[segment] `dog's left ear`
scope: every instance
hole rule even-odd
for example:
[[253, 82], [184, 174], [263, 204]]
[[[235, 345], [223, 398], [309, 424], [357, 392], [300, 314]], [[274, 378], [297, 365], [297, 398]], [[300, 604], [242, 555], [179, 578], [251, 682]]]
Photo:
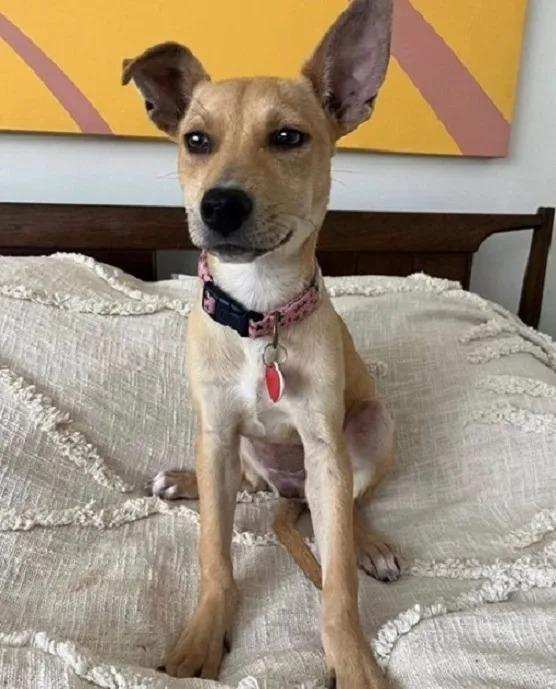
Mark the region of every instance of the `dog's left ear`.
[[393, 0], [353, 0], [330, 29], [311, 58], [303, 67], [302, 74], [310, 80], [325, 110], [336, 126], [339, 137], [353, 130], [370, 117], [378, 91], [384, 80], [389, 62], [393, 7]]

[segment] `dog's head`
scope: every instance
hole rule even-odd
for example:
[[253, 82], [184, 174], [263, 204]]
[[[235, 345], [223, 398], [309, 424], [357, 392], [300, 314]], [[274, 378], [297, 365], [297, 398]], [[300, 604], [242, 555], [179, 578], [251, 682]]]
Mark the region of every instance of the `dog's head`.
[[188, 49], [176, 43], [165, 43], [151, 48], [134, 60], [124, 60], [123, 83], [134, 82], [145, 99], [145, 107], [152, 121], [179, 144], [179, 168], [192, 241], [226, 261], [246, 262], [269, 252], [295, 253], [319, 228], [324, 218], [330, 190], [330, 160], [337, 140], [370, 117], [378, 91], [384, 79], [389, 61], [393, 0], [352, 0], [351, 4], [330, 29], [313, 55], [304, 66], [298, 79], [261, 78], [229, 80], [213, 83], [201, 64]]

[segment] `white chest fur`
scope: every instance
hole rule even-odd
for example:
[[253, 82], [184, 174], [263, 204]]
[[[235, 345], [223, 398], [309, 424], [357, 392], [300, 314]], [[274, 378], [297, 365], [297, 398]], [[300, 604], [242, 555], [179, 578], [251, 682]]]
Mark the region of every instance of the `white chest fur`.
[[219, 287], [231, 295], [248, 309], [261, 312], [268, 312], [277, 307], [286, 303], [302, 291], [306, 284], [299, 258], [281, 258], [264, 256], [254, 262], [246, 264], [220, 263], [215, 263], [213, 267], [214, 278]]
[[[211, 267], [216, 283], [245, 307], [260, 312], [268, 312], [288, 302], [303, 290], [312, 276], [312, 268], [308, 276], [299, 256], [289, 257], [274, 253], [247, 264], [235, 264], [215, 262]], [[241, 410], [241, 432], [244, 436], [276, 443], [297, 442], [299, 438], [289, 412], [288, 397], [288, 370], [292, 368], [290, 362], [284, 367], [286, 393], [284, 398], [276, 403], [272, 402], [267, 391], [264, 378], [263, 353], [269, 339], [242, 339], [243, 362], [237, 373], [236, 398]]]

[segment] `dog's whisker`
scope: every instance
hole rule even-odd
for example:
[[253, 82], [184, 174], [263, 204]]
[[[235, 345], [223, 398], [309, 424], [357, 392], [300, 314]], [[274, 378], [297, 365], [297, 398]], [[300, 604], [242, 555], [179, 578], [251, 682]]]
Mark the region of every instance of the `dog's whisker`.
[[316, 223], [309, 218], [305, 218], [301, 216], [291, 213], [279, 213], [280, 216], [286, 216], [291, 217], [300, 222], [308, 224], [313, 227], [314, 230], [318, 229]]
[[368, 174], [364, 172], [363, 171], [345, 168], [343, 168], [333, 167], [333, 172], [337, 173], [366, 176]]
[[348, 186], [346, 182], [334, 177], [331, 177], [332, 182], [335, 184], [342, 185], [340, 186], [346, 187]]
[[209, 115], [207, 108], [200, 102], [198, 98], [192, 97], [189, 103], [189, 111], [193, 108], [197, 109], [196, 114], [203, 115]]
[[286, 233], [292, 231], [292, 228], [286, 225], [279, 223], [275, 222], [271, 224], [271, 227], [281, 230], [282, 230]]
[[169, 179], [174, 180], [178, 178], [179, 174], [179, 172], [173, 171], [175, 172], [159, 173], [156, 176], [156, 178], [161, 179]]
[[268, 207], [277, 209], [277, 216], [288, 216], [293, 218], [303, 223], [311, 224], [315, 229], [318, 229], [316, 223], [311, 219], [292, 212], [286, 211], [281, 211], [280, 208], [284, 205], [276, 203], [271, 203]]

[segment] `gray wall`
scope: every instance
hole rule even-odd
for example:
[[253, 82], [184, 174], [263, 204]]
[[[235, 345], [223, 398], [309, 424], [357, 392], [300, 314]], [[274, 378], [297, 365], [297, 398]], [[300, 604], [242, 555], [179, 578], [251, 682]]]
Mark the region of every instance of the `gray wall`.
[[[524, 59], [510, 157], [502, 160], [484, 160], [339, 153], [334, 162], [332, 207], [340, 209], [427, 210], [531, 212], [539, 205], [556, 205], [556, 51], [554, 47], [554, 29], [556, 25], [556, 0], [530, 0]], [[0, 134], [0, 200], [85, 203], [180, 204], [180, 194], [175, 173], [175, 152], [171, 143], [93, 139], [81, 137], [55, 137]], [[484, 245], [474, 265], [472, 289], [513, 309], [516, 307], [528, 240], [528, 232], [518, 236], [493, 238]], [[556, 248], [553, 247], [541, 327], [556, 337]]]

